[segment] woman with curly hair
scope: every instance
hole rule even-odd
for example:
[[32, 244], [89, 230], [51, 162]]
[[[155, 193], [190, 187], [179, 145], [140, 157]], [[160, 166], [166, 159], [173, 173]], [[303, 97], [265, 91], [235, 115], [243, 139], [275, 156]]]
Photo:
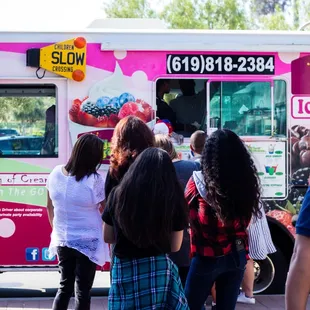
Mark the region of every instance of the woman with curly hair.
[[[149, 147], [153, 147], [155, 142], [154, 136], [151, 130], [143, 121], [136, 117], [132, 116], [128, 116], [120, 121], [115, 128], [111, 143], [111, 147], [110, 166], [105, 183], [105, 196], [107, 200], [113, 188], [118, 185], [133, 162], [140, 153]], [[112, 244], [111, 249], [111, 269], [112, 269], [114, 253], [114, 247]]]
[[252, 159], [245, 145], [236, 134], [229, 130], [223, 129], [215, 132], [207, 139], [201, 160], [202, 172], [193, 172], [193, 176], [188, 182], [185, 195], [190, 211], [190, 220], [191, 250], [192, 260], [185, 288], [185, 293], [191, 310], [201, 310], [215, 282], [216, 290], [217, 309], [224, 310], [234, 310], [248, 257], [248, 241], [247, 228], [253, 215], [261, 217], [259, 202], [260, 202], [260, 187], [256, 169]]

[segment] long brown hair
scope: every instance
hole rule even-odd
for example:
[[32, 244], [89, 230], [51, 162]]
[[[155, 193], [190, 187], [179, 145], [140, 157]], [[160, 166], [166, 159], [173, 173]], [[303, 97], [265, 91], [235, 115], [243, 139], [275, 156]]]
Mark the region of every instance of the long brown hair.
[[85, 134], [78, 139], [73, 148], [70, 158], [67, 163], [65, 167], [66, 170], [70, 175], [75, 176], [76, 180], [79, 181], [85, 177], [96, 173], [100, 166], [102, 160], [103, 154], [103, 144], [102, 140], [95, 135], [91, 134]]
[[110, 174], [116, 179], [120, 180], [138, 155], [143, 151], [149, 147], [154, 147], [154, 135], [150, 129], [143, 121], [136, 117], [132, 116], [128, 116], [120, 121], [117, 125], [114, 131], [111, 143], [110, 171]]

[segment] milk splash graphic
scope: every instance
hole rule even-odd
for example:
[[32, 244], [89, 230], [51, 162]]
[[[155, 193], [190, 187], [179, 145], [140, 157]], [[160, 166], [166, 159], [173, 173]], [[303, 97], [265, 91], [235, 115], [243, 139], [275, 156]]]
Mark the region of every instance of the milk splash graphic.
[[[88, 97], [82, 101], [78, 99], [74, 100], [80, 102], [80, 106], [74, 106], [75, 110], [72, 112], [73, 108], [70, 110], [69, 115], [69, 128], [72, 144], [74, 144], [80, 135], [88, 132], [97, 133], [105, 131], [112, 132], [119, 117], [121, 119], [124, 113], [120, 115], [119, 110], [113, 110], [115, 122], [111, 124], [111, 120], [107, 120], [107, 124], [97, 124], [94, 116], [86, 114], [83, 110], [83, 105], [88, 104], [96, 109], [97, 102], [102, 98], [105, 100], [119, 98], [124, 94], [133, 95], [128, 98], [135, 98], [136, 102], [133, 102], [133, 105], [136, 105], [138, 110], [141, 112], [141, 105], [138, 100], [150, 105], [150, 109], [155, 109], [152, 106], [152, 82], [148, 80], [146, 74], [142, 71], [137, 71], [130, 77], [124, 75], [118, 63], [117, 62], [114, 72], [109, 76], [93, 85], [89, 90]], [[88, 120], [81, 122], [79, 118], [87, 116], [92, 121], [91, 125], [87, 125]], [[156, 120], [152, 119], [147, 121], [147, 125], [152, 128]], [[129, 112], [128, 115], [134, 115]], [[122, 109], [121, 105], [118, 109]], [[74, 115], [70, 115], [74, 111]], [[100, 116], [99, 115], [98, 121], [99, 123]], [[108, 106], [110, 103], [106, 102]], [[81, 109], [78, 111], [75, 109]]]

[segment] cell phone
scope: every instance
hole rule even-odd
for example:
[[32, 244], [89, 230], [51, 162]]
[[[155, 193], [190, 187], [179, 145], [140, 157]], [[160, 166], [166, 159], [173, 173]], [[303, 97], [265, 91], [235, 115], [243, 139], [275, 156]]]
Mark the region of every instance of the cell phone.
[[235, 243], [236, 249], [238, 252], [241, 251], [245, 250], [245, 246], [243, 240], [241, 239], [236, 239]]

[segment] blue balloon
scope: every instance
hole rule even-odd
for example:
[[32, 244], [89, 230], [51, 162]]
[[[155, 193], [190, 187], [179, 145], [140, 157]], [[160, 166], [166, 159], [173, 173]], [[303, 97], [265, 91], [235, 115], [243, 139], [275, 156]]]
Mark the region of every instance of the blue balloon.
[[110, 99], [110, 98], [106, 96], [102, 96], [104, 97], [100, 97], [97, 101], [96, 104], [98, 108], [104, 108], [108, 103], [109, 105]]
[[132, 94], [128, 93], [124, 93], [120, 95], [119, 100], [120, 105], [123, 106], [125, 103], [130, 102], [135, 102], [135, 98]]

